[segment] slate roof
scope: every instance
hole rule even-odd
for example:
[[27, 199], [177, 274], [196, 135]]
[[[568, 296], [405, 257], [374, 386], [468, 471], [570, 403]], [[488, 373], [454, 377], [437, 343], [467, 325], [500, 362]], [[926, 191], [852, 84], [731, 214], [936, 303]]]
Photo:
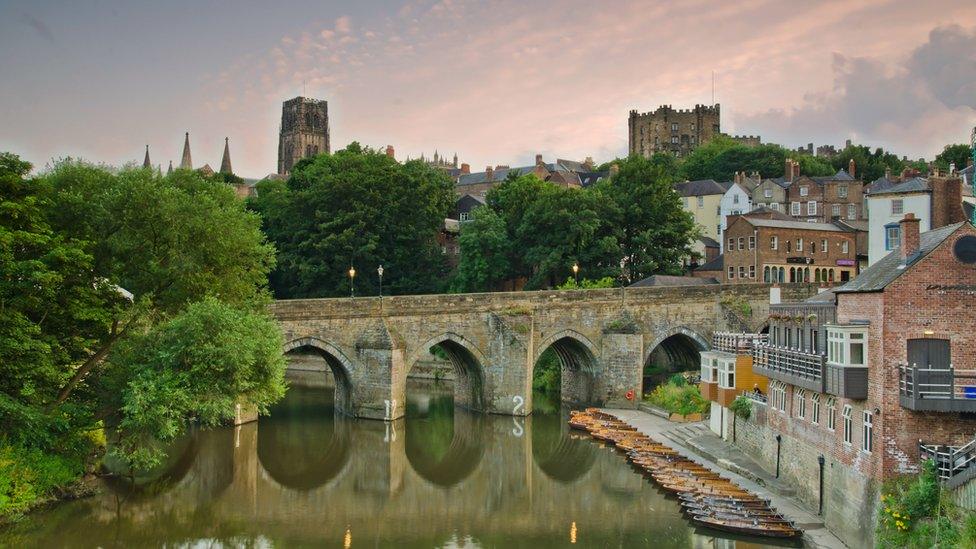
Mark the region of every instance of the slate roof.
[[719, 284], [718, 280], [712, 277], [706, 278], [683, 276], [661, 275], [653, 275], [632, 284], [628, 287], [691, 286], [710, 285]]
[[696, 271], [724, 271], [724, 254], [721, 255], [719, 255], [710, 261], [703, 264], [694, 269]]
[[820, 292], [803, 301], [806, 303], [835, 303], [835, 289], [831, 288]]
[[754, 226], [758, 227], [795, 229], [821, 231], [829, 231], [838, 232], [843, 230], [841, 228], [831, 223], [815, 223], [799, 221], [772, 219], [768, 219], [744, 217], [745, 220]]
[[974, 166], [970, 165], [963, 169], [959, 170], [958, 171], [959, 174], [966, 175], [973, 175], [974, 173]]
[[899, 182], [893, 179], [889, 179], [884, 176], [882, 176], [870, 183], [865, 191], [869, 194], [875, 192], [881, 192], [894, 186]]
[[595, 184], [602, 179], [608, 178], [610, 174], [608, 172], [591, 172], [581, 171], [576, 173], [578, 174], [582, 187], [588, 187]]
[[850, 293], [883, 291], [885, 287], [896, 279], [904, 272], [931, 252], [962, 226], [965, 222], [960, 222], [927, 232], [920, 235], [920, 246], [918, 251], [903, 262], [900, 249], [896, 249], [861, 272], [856, 278], [835, 290], [838, 293]]
[[698, 240], [703, 243], [707, 247], [713, 247], [718, 248], [720, 247], [720, 243], [714, 239], [706, 236], [701, 236]]
[[555, 164], [558, 164], [570, 171], [579, 172], [583, 172], [587, 171], [586, 166], [581, 162], [563, 159], [557, 159]]
[[973, 218], [973, 212], [976, 207], [972, 204], [967, 202], [963, 202], [962, 206], [963, 208], [964, 214], [966, 218], [972, 220]]
[[673, 186], [679, 195], [688, 197], [693, 196], [720, 195], [724, 194], [726, 190], [722, 185], [711, 179], [703, 180], [689, 181], [677, 183]]
[[458, 185], [466, 185], [490, 182], [500, 182], [506, 179], [509, 173], [513, 171], [517, 172], [519, 176], [531, 173], [535, 170], [536, 165], [513, 168], [502, 168], [494, 170], [491, 181], [487, 177], [487, 172], [479, 172], [461, 175], [458, 180]]
[[873, 186], [868, 195], [889, 194], [912, 193], [926, 192], [931, 190], [927, 180], [921, 177], [914, 177], [914, 178], [895, 184], [882, 190], [876, 190]]
[[791, 185], [792, 181], [784, 177], [778, 177], [776, 178], [769, 178], [763, 179], [763, 182], [768, 181], [778, 185], [783, 188], [787, 188]]
[[842, 169], [832, 176], [816, 176], [809, 178], [821, 185], [825, 183], [839, 181], [855, 181], [855, 178], [850, 175], [846, 170]]
[[778, 210], [774, 210], [764, 205], [761, 205], [754, 208], [749, 212], [741, 215], [748, 217], [756, 217], [759, 215], [771, 215], [773, 219], [785, 220], [789, 221], [794, 219], [793, 217]]

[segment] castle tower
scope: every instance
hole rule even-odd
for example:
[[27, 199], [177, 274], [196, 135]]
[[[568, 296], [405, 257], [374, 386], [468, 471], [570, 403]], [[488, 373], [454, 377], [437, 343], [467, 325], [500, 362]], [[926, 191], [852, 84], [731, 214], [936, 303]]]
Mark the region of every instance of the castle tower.
[[185, 137], [185, 141], [182, 155], [182, 159], [180, 165], [180, 169], [192, 169], [192, 163], [189, 140], [188, 133], [187, 131]]
[[220, 173], [229, 175], [233, 173], [232, 168], [229, 150], [229, 138], [225, 137], [225, 148], [224, 148], [222, 160], [220, 168]]
[[144, 160], [143, 167], [147, 169], [152, 167], [151, 166], [149, 151], [149, 146], [147, 143], [146, 148]]
[[283, 102], [279, 140], [278, 173], [283, 175], [288, 174], [299, 160], [322, 153], [331, 153], [330, 144], [327, 101], [300, 97]]

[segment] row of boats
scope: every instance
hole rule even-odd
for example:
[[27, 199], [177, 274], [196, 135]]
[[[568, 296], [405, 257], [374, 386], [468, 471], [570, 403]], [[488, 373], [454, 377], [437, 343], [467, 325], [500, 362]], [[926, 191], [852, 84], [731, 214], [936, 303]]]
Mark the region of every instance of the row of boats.
[[802, 530], [774, 509], [769, 502], [697, 462], [683, 456], [673, 449], [639, 432], [633, 427], [611, 415], [593, 407], [582, 411], [573, 411], [569, 421], [570, 427], [588, 432], [593, 438], [610, 443], [626, 453], [629, 460], [648, 475], [663, 489], [677, 496], [684, 511], [693, 523], [710, 528], [747, 535], [783, 538], [794, 538], [802, 535]]

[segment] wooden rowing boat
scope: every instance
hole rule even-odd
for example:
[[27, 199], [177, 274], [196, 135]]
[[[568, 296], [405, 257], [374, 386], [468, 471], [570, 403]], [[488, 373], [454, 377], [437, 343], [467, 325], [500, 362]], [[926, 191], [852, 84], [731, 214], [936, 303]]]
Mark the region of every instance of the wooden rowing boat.
[[689, 519], [695, 523], [706, 527], [736, 533], [754, 536], [758, 536], [784, 538], [793, 538], [802, 535], [802, 531], [791, 526], [775, 524], [764, 524], [757, 521], [733, 520], [702, 516], [693, 516]]

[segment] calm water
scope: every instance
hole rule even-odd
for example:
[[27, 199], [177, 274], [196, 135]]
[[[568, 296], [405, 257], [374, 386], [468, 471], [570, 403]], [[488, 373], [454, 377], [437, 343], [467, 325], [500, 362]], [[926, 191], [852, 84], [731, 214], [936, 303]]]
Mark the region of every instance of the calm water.
[[587, 438], [570, 433], [565, 422], [569, 411], [538, 395], [535, 414], [527, 418], [475, 415], [454, 409], [450, 385], [434, 385], [408, 384], [408, 418], [394, 423], [334, 418], [331, 389], [294, 385], [271, 416], [245, 426], [193, 433], [177, 445], [166, 467], [142, 480], [136, 489], [119, 482], [107, 482], [99, 496], [64, 504], [35, 515], [0, 533], [0, 545], [22, 547], [214, 547], [552, 547], [574, 544], [589, 547], [758, 547], [753, 543], [714, 538], [715, 533], [695, 529], [680, 515], [679, 506], [628, 465], [621, 455]]

